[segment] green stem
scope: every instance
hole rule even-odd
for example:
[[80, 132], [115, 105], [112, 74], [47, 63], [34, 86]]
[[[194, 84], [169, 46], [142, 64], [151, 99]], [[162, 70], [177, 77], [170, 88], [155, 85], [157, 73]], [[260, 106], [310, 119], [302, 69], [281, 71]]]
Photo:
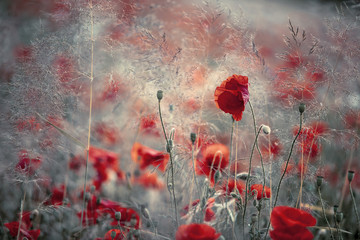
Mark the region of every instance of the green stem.
[[326, 216], [326, 214], [323, 201], [322, 199], [320, 187], [318, 187], [318, 192], [321, 203], [323, 214], [326, 222], [328, 226], [328, 228], [330, 232], [331, 238], [334, 240], [335, 240], [334, 236], [332, 232], [330, 224]]
[[[170, 161], [171, 175], [172, 191], [174, 206], [175, 215], [176, 225], [178, 228], [178, 222], [177, 205], [175, 191], [174, 174], [174, 168], [173, 163], [172, 150], [169, 151]], [[162, 127], [166, 142], [167, 146], [169, 146], [169, 141], [167, 137], [166, 132], [163, 121], [161, 111], [161, 106], [160, 101], [162, 100], [159, 100], [158, 103], [159, 114]]]
[[255, 146], [257, 142], [258, 137], [263, 126], [264, 125], [261, 125], [257, 133], [252, 147], [249, 163], [249, 169], [246, 182], [245, 195], [244, 207], [243, 216], [243, 236], [245, 240], [245, 218], [247, 205], [248, 197], [248, 188], [251, 170], [252, 159], [255, 147]]
[[356, 204], [355, 197], [353, 193], [352, 187], [351, 186], [351, 182], [349, 182], [349, 188], [350, 192], [354, 207], [354, 209], [356, 216], [358, 226], [358, 230], [360, 227], [360, 220]]

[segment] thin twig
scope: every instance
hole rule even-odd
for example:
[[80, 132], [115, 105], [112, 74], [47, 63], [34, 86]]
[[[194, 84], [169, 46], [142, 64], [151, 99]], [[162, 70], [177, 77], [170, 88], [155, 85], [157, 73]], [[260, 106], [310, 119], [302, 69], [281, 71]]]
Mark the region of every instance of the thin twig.
[[321, 203], [321, 205], [324, 217], [329, 229], [330, 233], [332, 239], [335, 240], [334, 236], [332, 232], [330, 224], [326, 216], [326, 214], [324, 204], [322, 199], [320, 185], [318, 188], [318, 192]]

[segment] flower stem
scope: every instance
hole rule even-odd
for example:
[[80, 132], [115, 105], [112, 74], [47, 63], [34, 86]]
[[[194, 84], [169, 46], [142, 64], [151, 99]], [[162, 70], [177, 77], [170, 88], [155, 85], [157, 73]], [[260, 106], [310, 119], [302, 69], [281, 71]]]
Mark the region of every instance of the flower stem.
[[321, 190], [319, 186], [318, 188], [318, 192], [321, 204], [324, 217], [326, 222], [328, 226], [329, 232], [330, 230], [331, 239], [335, 240], [334, 235], [333, 235], [331, 227], [329, 222], [326, 216], [326, 214], [325, 210], [324, 205], [321, 194]]
[[[264, 190], [266, 183], [266, 178], [264, 166], [263, 161], [262, 155], [257, 142], [256, 140], [256, 147], [258, 152], [260, 156], [260, 160], [263, 174], [263, 183], [262, 194], [264, 194]], [[249, 102], [248, 101], [251, 110], [253, 121], [254, 129], [254, 133], [256, 137], [256, 120], [253, 107], [252, 106], [250, 99]], [[258, 229], [260, 229], [260, 223], [261, 207], [259, 210], [258, 217], [257, 222], [258, 220]]]
[[[277, 201], [281, 184], [282, 181], [286, 173], [289, 162], [292, 154], [295, 143], [297, 139], [300, 134], [302, 127], [302, 120], [303, 114], [304, 113], [300, 112], [300, 122], [299, 129], [292, 143], [289, 154], [287, 159], [285, 168], [281, 177], [278, 184], [276, 193], [275, 198], [274, 205], [273, 203], [273, 208], [275, 208]], [[266, 239], [270, 226], [270, 222], [272, 221], [269, 221], [265, 235], [265, 238], [263, 239]]]
[[17, 234], [17, 238], [15, 239], [20, 240], [20, 231], [22, 224], [22, 218], [24, 206], [24, 204], [26, 196], [26, 190], [25, 188], [23, 189], [24, 191], [23, 199], [21, 200], [20, 213], [19, 225]]
[[[232, 125], [230, 137], [230, 145], [229, 160], [229, 164], [227, 176], [226, 193], [225, 192], [226, 199], [228, 198], [228, 189], [230, 174], [231, 170], [232, 156], [232, 150], [233, 134], [235, 121], [233, 117], [232, 118]], [[227, 210], [228, 206], [228, 201], [226, 200], [225, 203], [225, 207]], [[228, 215], [227, 213], [225, 221], [227, 225]], [[236, 187], [236, 181], [235, 183], [235, 189]], [[211, 169], [210, 173], [212, 171], [212, 167]]]
[[[172, 191], [174, 206], [175, 217], [176, 223], [176, 227], [178, 227], [178, 222], [177, 205], [175, 191], [174, 173], [174, 169], [172, 152], [171, 150], [169, 151], [170, 161], [171, 175]], [[161, 106], [160, 101], [162, 100], [158, 100], [158, 106], [160, 119], [162, 127], [166, 142], [167, 146], [169, 146], [169, 141], [167, 137], [166, 132], [163, 121], [161, 111]]]
[[80, 224], [82, 227], [85, 208], [85, 194], [87, 182], [88, 172], [89, 152], [90, 147], [91, 131], [91, 125], [93, 94], [93, 89], [94, 69], [94, 28], [93, 11], [93, 7], [92, 0], [90, 0], [89, 4], [90, 10], [91, 33], [91, 60], [90, 69], [91, 67], [90, 74], [90, 97], [89, 110], [88, 131], [88, 135], [86, 152], [87, 152], [86, 162], [85, 173], [85, 178], [83, 190], [83, 202], [82, 207], [81, 220]]
[[247, 205], [248, 197], [248, 188], [251, 170], [252, 159], [255, 147], [255, 146], [257, 142], [258, 137], [263, 126], [264, 125], [261, 125], [258, 130], [252, 147], [249, 163], [249, 168], [246, 182], [245, 195], [244, 207], [243, 216], [243, 236], [245, 240], [245, 218]]
[[360, 220], [359, 215], [356, 204], [355, 197], [353, 193], [353, 191], [351, 186], [351, 182], [349, 182], [349, 188], [351, 197], [353, 202], [354, 208], [354, 209], [356, 216], [357, 221], [358, 229], [360, 229]]

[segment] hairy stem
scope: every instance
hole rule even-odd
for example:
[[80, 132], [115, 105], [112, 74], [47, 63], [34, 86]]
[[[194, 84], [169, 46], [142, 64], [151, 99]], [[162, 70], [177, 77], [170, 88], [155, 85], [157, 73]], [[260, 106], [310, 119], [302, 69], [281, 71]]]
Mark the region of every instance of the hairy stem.
[[325, 211], [324, 205], [321, 194], [321, 190], [319, 186], [318, 188], [318, 192], [320, 200], [323, 213], [325, 220], [328, 226], [329, 232], [330, 230], [331, 239], [335, 240], [334, 235], [333, 235], [331, 227], [329, 222], [326, 216], [326, 212]]
[[355, 197], [353, 193], [352, 187], [351, 186], [351, 182], [349, 182], [349, 188], [350, 192], [354, 207], [354, 209], [357, 221], [358, 229], [360, 229], [360, 220], [359, 215], [356, 204]]
[[257, 142], [258, 137], [263, 126], [262, 124], [259, 128], [254, 141], [251, 152], [249, 163], [249, 168], [246, 182], [245, 193], [244, 209], [243, 214], [242, 221], [243, 219], [243, 236], [245, 240], [245, 218], [247, 205], [248, 197], [248, 188], [251, 170], [252, 159], [255, 147], [255, 146]]
[[[174, 169], [172, 152], [170, 149], [169, 153], [170, 159], [171, 176], [172, 190], [172, 194], [174, 206], [175, 217], [176, 223], [177, 228], [178, 226], [178, 220], [177, 205], [175, 191], [174, 173]], [[160, 101], [159, 99], [158, 104], [159, 114], [162, 127], [166, 142], [167, 146], [169, 146], [169, 142], [164, 125], [161, 112], [161, 106]]]

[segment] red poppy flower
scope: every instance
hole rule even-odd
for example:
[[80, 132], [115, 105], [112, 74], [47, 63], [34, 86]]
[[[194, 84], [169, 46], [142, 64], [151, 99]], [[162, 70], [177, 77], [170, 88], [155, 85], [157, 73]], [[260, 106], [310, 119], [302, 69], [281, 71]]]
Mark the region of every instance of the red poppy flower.
[[137, 142], [135, 142], [131, 151], [131, 156], [133, 161], [139, 163], [140, 165], [140, 169], [144, 169], [151, 165], [158, 168], [160, 171], [164, 172], [168, 161], [169, 159], [169, 154], [155, 150], [149, 147], [143, 145]]
[[19, 157], [19, 161], [15, 168], [19, 171], [26, 174], [27, 175], [33, 175], [37, 169], [39, 169], [41, 165], [41, 161], [40, 157], [32, 158], [29, 155], [27, 151], [24, 150], [20, 152]]
[[200, 151], [198, 156], [196, 160], [196, 173], [199, 175], [205, 175], [209, 177], [211, 173], [211, 182], [214, 183], [214, 175], [215, 173], [219, 168], [221, 172], [228, 164], [229, 162], [229, 151], [228, 147], [222, 144], [211, 144], [209, 145], [208, 145]]
[[253, 184], [250, 189], [251, 195], [255, 195], [255, 190], [257, 195], [256, 196], [257, 200], [259, 200], [263, 198], [263, 197], [270, 198], [271, 196], [271, 189], [269, 187], [265, 186], [264, 187], [264, 193], [263, 190], [263, 185], [261, 184]]
[[[209, 198], [205, 206], [205, 212], [204, 221], [211, 221], [215, 219], [215, 213], [212, 209], [213, 205], [214, 205], [215, 199], [213, 198]], [[189, 205], [186, 205], [182, 210], [181, 215], [184, 216], [189, 212]], [[193, 202], [191, 205], [193, 207], [197, 206], [199, 204], [200, 200], [198, 199], [194, 201]]]
[[[126, 239], [126, 232], [124, 232], [118, 229], [113, 229], [109, 230], [106, 234], [105, 233], [104, 240], [119, 240]], [[114, 238], [112, 236], [112, 232], [115, 232], [116, 234]]]
[[233, 75], [224, 80], [219, 87], [217, 87], [214, 94], [216, 106], [220, 109], [226, 113], [230, 113], [236, 121], [241, 121], [243, 113], [245, 109], [245, 106], [249, 99], [248, 82], [248, 77], [239, 75]]
[[159, 179], [156, 173], [144, 172], [146, 173], [144, 173], [135, 179], [135, 183], [141, 185], [146, 188], [161, 189], [163, 189], [165, 185], [163, 181]]
[[[32, 225], [30, 218], [31, 212], [24, 212], [22, 215], [22, 223], [20, 229], [20, 239], [27, 238], [31, 240], [37, 240], [40, 234], [40, 229], [32, 229], [33, 226]], [[11, 222], [9, 223], [5, 223], [4, 226], [7, 227], [11, 236], [16, 237], [18, 232], [19, 226], [19, 222]]]
[[50, 199], [44, 204], [49, 205], [59, 206], [63, 204], [63, 200], [65, 187], [66, 186], [62, 185], [58, 187], [54, 187], [52, 190], [52, 194]]
[[104, 149], [98, 148], [91, 146], [89, 150], [89, 158], [92, 163], [97, 173], [97, 175], [94, 180], [93, 183], [95, 185], [96, 189], [100, 189], [103, 183], [109, 179], [109, 175], [110, 171], [114, 171], [117, 175], [119, 178], [125, 176], [119, 168], [118, 155], [118, 154], [108, 151]]
[[299, 209], [293, 208], [286, 206], [278, 206], [273, 209], [271, 216], [271, 222], [273, 229], [270, 233], [270, 237], [274, 240], [283, 240], [294, 239], [309, 240], [313, 239], [313, 234], [305, 227], [314, 226], [316, 223], [316, 219], [310, 214], [306, 212]]
[[179, 227], [176, 233], [175, 239], [178, 240], [217, 240], [221, 235], [220, 233], [216, 233], [216, 230], [212, 227], [208, 225], [204, 224], [198, 224], [194, 223], [192, 224], [179, 226]]
[[149, 115], [142, 116], [140, 119], [139, 127], [139, 131], [144, 134], [158, 136], [160, 136], [160, 133], [158, 125], [159, 121], [159, 116], [158, 118], [157, 114], [147, 114]]
[[[231, 178], [230, 180], [229, 178], [228, 186], [228, 190], [227, 194], [229, 195], [230, 193], [235, 191], [235, 182], [233, 178]], [[240, 180], [237, 180], [236, 183], [236, 187], [240, 194], [242, 193], [245, 188], [246, 188], [244, 183]], [[224, 181], [224, 184], [222, 185], [222, 189], [224, 192], [225, 194], [226, 190], [226, 185], [227, 181]]]
[[96, 123], [94, 128], [95, 134], [94, 134], [97, 139], [98, 140], [103, 143], [109, 146], [112, 146], [120, 141], [121, 139], [119, 131], [116, 127], [112, 126], [109, 124], [102, 122], [98, 122], [100, 123]]
[[271, 156], [275, 157], [274, 158], [280, 154], [283, 148], [283, 147], [279, 139], [275, 137], [271, 136], [270, 139], [270, 144], [268, 138], [261, 138], [259, 145], [260, 145], [260, 149], [264, 159], [268, 159]]
[[[320, 154], [321, 150], [321, 146], [318, 140], [320, 136], [324, 134], [328, 131], [328, 127], [326, 123], [324, 122], [313, 122], [307, 127], [302, 128], [302, 129], [299, 135], [299, 141], [300, 143], [298, 151], [301, 152], [302, 150], [306, 157], [310, 155], [310, 160], [313, 160]], [[299, 127], [298, 126], [293, 129], [293, 134], [296, 135], [299, 129]]]

